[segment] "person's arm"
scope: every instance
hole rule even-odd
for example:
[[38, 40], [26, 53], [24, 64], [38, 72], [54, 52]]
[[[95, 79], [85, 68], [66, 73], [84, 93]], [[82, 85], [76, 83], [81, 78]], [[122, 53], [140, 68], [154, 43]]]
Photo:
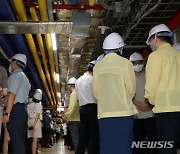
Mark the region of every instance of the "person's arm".
[[129, 61], [128, 66], [125, 71], [124, 76], [125, 86], [127, 91], [131, 98], [132, 97], [133, 98], [135, 94], [136, 85], [135, 82], [135, 76], [132, 64], [131, 64]]
[[71, 93], [70, 97], [69, 106], [67, 112], [65, 113], [65, 117], [68, 119], [75, 111], [76, 109], [78, 104], [77, 103], [77, 99], [75, 91], [74, 93]]
[[145, 93], [145, 98], [147, 98], [152, 105], [155, 105], [155, 97], [159, 83], [160, 79], [161, 69], [161, 61], [160, 57], [157, 56], [159, 55], [152, 53], [151, 54], [148, 59], [146, 67], [146, 76]]
[[17, 74], [15, 75], [14, 73], [13, 77], [12, 75], [10, 79], [9, 77], [8, 94], [8, 98], [6, 110], [6, 113], [9, 114], [9, 115], [4, 114], [6, 115], [3, 116], [3, 122], [5, 122], [5, 123], [9, 121], [9, 118], [11, 111], [15, 102], [14, 103], [16, 95], [21, 85], [22, 80], [20, 76]]
[[75, 84], [76, 93], [77, 99], [78, 101], [79, 99], [79, 93], [78, 82], [78, 78]]
[[3, 96], [7, 96], [8, 92], [8, 90], [7, 86], [8, 88], [7, 83], [8, 78], [7, 73], [5, 69], [3, 69], [3, 73], [2, 86], [2, 90], [0, 90], [0, 96], [2, 97]]
[[40, 117], [40, 113], [36, 113], [36, 115], [33, 126], [34, 128], [36, 124]]
[[40, 118], [40, 114], [42, 113], [42, 105], [38, 104], [36, 104], [36, 115], [33, 126], [34, 128], [36, 124]]
[[3, 116], [3, 122], [5, 123], [9, 122], [9, 117], [14, 104], [15, 99], [16, 95], [13, 93], [9, 92], [8, 100], [6, 109], [6, 113], [10, 114], [8, 115]]
[[3, 96], [7, 96], [8, 92], [8, 88], [2, 88], [2, 91], [1, 89], [0, 93], [1, 98]]
[[96, 87], [97, 81], [97, 76], [95, 70], [95, 68], [93, 68], [93, 74], [92, 87], [92, 91], [95, 98], [97, 101], [97, 85]]

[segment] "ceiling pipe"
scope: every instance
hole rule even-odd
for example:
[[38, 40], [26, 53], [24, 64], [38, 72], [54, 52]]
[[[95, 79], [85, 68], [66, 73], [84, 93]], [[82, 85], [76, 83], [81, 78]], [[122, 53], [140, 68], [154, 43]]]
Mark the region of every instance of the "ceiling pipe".
[[96, 0], [89, 0], [89, 5], [92, 7], [96, 4]]
[[[71, 9], [78, 10], [86, 10], [90, 9], [97, 10], [104, 10], [104, 8], [99, 4], [94, 5], [94, 2], [90, 2], [90, 5], [82, 5], [76, 4], [78, 5], [66, 4], [65, 5], [59, 4], [52, 4], [52, 8], [55, 9], [62, 9], [73, 10]], [[32, 7], [37, 8], [38, 5], [36, 4], [34, 4], [30, 1], [32, 0], [26, 0], [27, 5], [29, 8]]]
[[[50, 75], [47, 64], [47, 60], [45, 52], [45, 50], [41, 34], [36, 34], [37, 40], [39, 45], [40, 51], [42, 55], [42, 60], [46, 74], [46, 77], [48, 81], [50, 89], [50, 91], [53, 101], [56, 102], [52, 86]], [[31, 7], [30, 10], [31, 16], [33, 21], [39, 21], [38, 17], [36, 13], [36, 11], [34, 7]]]
[[[26, 39], [28, 43], [30, 50], [34, 59], [34, 61], [37, 67], [40, 77], [42, 81], [47, 94], [50, 102], [53, 106], [53, 103], [51, 95], [50, 95], [48, 86], [46, 80], [41, 64], [40, 60], [38, 56], [35, 44], [33, 38], [31, 34], [25, 34]], [[14, 4], [15, 7], [20, 21], [27, 21], [26, 13], [24, 7], [22, 0], [13, 0]]]
[[[28, 60], [27, 65], [25, 70], [27, 70], [27, 73], [25, 72], [30, 80], [30, 81], [32, 84], [31, 80], [32, 80], [36, 88], [40, 88], [42, 90], [43, 94], [43, 102], [42, 100], [43, 105], [48, 106], [49, 106], [49, 102], [47, 96], [40, 79], [37, 73], [37, 70], [34, 64], [34, 62], [31, 55], [28, 50], [27, 45], [23, 37], [19, 34], [20, 35], [0, 35], [3, 36], [3, 40], [5, 40], [2, 44], [3, 49], [9, 57], [10, 59], [15, 53], [16, 55], [16, 51], [18, 51], [26, 55]], [[1, 20], [12, 21], [16, 21], [16, 18], [14, 14], [13, 9], [11, 5], [10, 0], [1, 0], [1, 4], [4, 6], [0, 9], [0, 16]], [[5, 48], [4, 46], [8, 41], [12, 43], [9, 43]], [[10, 48], [14, 47], [13, 48], [13, 49]], [[6, 39], [4, 38], [7, 37]]]
[[[47, 48], [49, 59], [50, 68], [51, 72], [51, 76], [53, 80], [54, 89], [55, 93], [56, 99], [58, 102], [58, 98], [57, 93], [58, 91], [56, 79], [55, 63], [55, 60], [53, 52], [51, 38], [50, 34], [45, 34], [45, 40]], [[38, 0], [39, 8], [41, 19], [43, 21], [48, 21], [47, 5], [45, 0]], [[57, 102], [56, 103], [57, 105]]]

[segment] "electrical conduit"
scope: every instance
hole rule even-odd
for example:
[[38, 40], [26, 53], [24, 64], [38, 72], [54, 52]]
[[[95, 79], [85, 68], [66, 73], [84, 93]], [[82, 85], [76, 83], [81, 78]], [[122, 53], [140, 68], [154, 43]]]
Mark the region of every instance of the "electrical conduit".
[[[47, 64], [47, 60], [44, 47], [42, 38], [41, 34], [36, 34], [37, 40], [39, 45], [40, 51], [42, 55], [42, 60], [46, 74], [46, 77], [48, 81], [50, 89], [50, 92], [52, 96], [53, 101], [56, 102], [53, 90], [51, 81], [50, 76], [50, 75]], [[33, 21], [39, 21], [39, 20], [37, 16], [36, 11], [34, 7], [31, 7], [30, 10], [31, 16]]]
[[[45, 39], [47, 47], [49, 59], [51, 74], [52, 80], [53, 78], [53, 83], [55, 92], [56, 100], [58, 100], [57, 93], [58, 90], [57, 89], [56, 75], [55, 68], [55, 60], [53, 52], [51, 38], [50, 34], [45, 34]], [[47, 5], [45, 0], [38, 0], [39, 8], [41, 19], [43, 21], [48, 21]]]

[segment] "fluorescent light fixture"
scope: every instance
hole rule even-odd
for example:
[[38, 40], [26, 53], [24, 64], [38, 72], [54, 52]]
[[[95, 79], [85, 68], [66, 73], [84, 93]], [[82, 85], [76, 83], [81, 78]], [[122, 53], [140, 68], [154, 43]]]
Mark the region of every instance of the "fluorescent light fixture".
[[61, 93], [59, 92], [57, 92], [58, 97], [60, 98], [61, 97]]
[[59, 73], [56, 73], [56, 77], [57, 83], [60, 83], [60, 80]]
[[51, 33], [52, 44], [54, 52], [56, 49], [57, 51], [57, 45], [56, 38], [56, 34], [55, 33]]

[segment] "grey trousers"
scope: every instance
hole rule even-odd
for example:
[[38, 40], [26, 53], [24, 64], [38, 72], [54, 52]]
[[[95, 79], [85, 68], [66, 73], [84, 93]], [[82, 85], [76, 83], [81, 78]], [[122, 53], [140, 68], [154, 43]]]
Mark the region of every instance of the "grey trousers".
[[68, 124], [69, 128], [73, 143], [74, 148], [75, 148], [76, 150], [77, 146], [79, 139], [79, 134], [80, 122], [78, 121], [69, 121]]

